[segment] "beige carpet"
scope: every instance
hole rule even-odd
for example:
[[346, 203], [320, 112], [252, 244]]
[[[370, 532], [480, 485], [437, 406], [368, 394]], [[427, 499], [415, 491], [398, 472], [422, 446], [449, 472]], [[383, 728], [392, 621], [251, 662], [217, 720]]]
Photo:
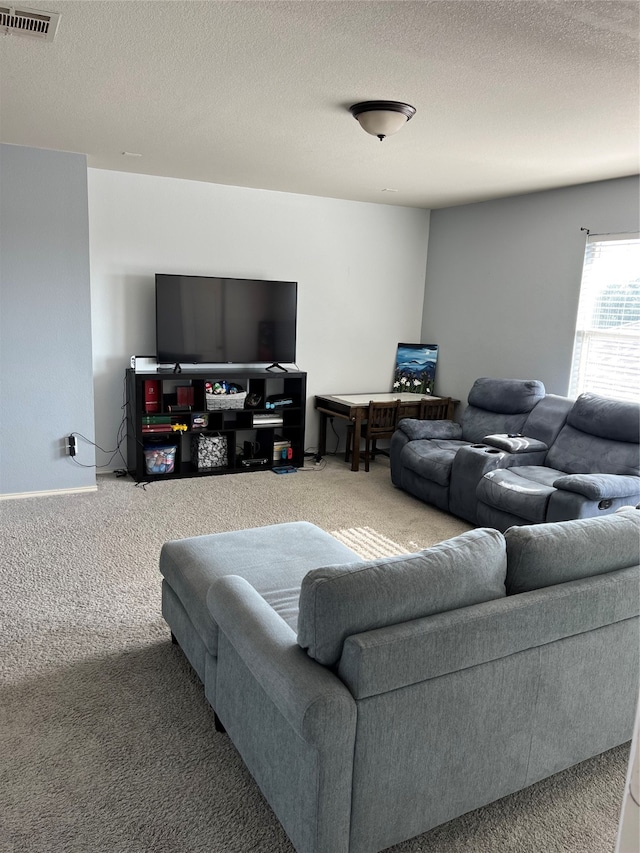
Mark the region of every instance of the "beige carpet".
[[[10, 853], [293, 853], [293, 848], [226, 736], [217, 734], [202, 688], [179, 650], [170, 644], [168, 630], [160, 615], [159, 548], [166, 539], [292, 520], [309, 520], [332, 532], [364, 556], [414, 550], [468, 529], [468, 525], [424, 505], [390, 486], [388, 460], [375, 461], [370, 474], [350, 472], [339, 460], [330, 460], [324, 470], [280, 476], [266, 472], [158, 483], [143, 489], [128, 478], [100, 477], [98, 493], [20, 500], [0, 504], [2, 527], [0, 583], [0, 852]], [[613, 853], [628, 754], [627, 746], [619, 748], [396, 847], [392, 853], [516, 852], [521, 853]]]

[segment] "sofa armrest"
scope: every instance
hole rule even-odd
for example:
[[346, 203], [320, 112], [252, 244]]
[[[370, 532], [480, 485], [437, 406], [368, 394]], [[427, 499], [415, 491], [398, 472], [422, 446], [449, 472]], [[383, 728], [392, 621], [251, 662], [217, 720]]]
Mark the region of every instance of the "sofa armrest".
[[553, 483], [554, 488], [574, 492], [594, 501], [640, 496], [640, 477], [626, 475], [606, 474], [572, 474], [557, 478]]
[[307, 742], [316, 743], [325, 738], [328, 730], [341, 733], [340, 739], [352, 740], [355, 735], [356, 708], [353, 698], [344, 684], [333, 672], [309, 658], [297, 644], [295, 633], [247, 581], [237, 576], [227, 576], [217, 580], [207, 593], [207, 605], [222, 632], [260, 685], [293, 729]]
[[483, 443], [506, 451], [513, 454], [517, 454], [533, 452], [545, 452], [549, 449], [547, 444], [543, 441], [520, 434], [494, 434], [483, 437]]
[[410, 440], [433, 439], [462, 439], [462, 428], [460, 424], [449, 420], [423, 420], [411, 418], [404, 418], [398, 421], [398, 429], [402, 431]]
[[216, 677], [216, 710], [229, 736], [296, 849], [310, 853], [348, 853], [356, 724], [356, 704], [347, 688], [334, 673], [309, 658], [297, 644], [295, 633], [247, 581], [237, 576], [227, 576], [216, 581], [207, 594], [207, 604], [220, 628]]

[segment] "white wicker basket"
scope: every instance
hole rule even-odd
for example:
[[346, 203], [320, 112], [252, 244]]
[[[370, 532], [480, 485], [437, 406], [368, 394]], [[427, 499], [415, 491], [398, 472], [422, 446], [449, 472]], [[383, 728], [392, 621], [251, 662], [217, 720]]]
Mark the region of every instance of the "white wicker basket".
[[206, 405], [207, 411], [226, 410], [235, 410], [244, 408], [245, 400], [247, 396], [247, 392], [239, 392], [231, 394], [206, 394]]

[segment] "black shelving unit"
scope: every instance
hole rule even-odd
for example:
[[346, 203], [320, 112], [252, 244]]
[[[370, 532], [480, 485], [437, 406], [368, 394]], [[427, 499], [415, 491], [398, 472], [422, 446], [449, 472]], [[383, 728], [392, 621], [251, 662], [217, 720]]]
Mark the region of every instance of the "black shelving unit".
[[[298, 371], [281, 372], [273, 370], [221, 366], [199, 370], [137, 372], [133, 369], [127, 369], [127, 439], [128, 471], [137, 482], [189, 477], [242, 473], [259, 470], [268, 470], [284, 464], [300, 467], [304, 466], [304, 448], [306, 385], [307, 373]], [[193, 437], [198, 435], [226, 437], [226, 464], [211, 468], [199, 468], [193, 453]], [[247, 394], [242, 408], [224, 408], [208, 409], [205, 388], [207, 382], [213, 383], [224, 381], [241, 387]], [[173, 469], [167, 473], [153, 473], [148, 469], [147, 460], [155, 449], [175, 447]], [[273, 456], [282, 443], [290, 446], [290, 457]], [[284, 398], [292, 400], [288, 405], [268, 407], [267, 402]], [[230, 398], [222, 404], [231, 406], [238, 401]], [[201, 419], [205, 428], [193, 427]], [[148, 402], [149, 390], [155, 391]], [[258, 398], [258, 405], [249, 405]], [[185, 397], [193, 402], [184, 403]]]

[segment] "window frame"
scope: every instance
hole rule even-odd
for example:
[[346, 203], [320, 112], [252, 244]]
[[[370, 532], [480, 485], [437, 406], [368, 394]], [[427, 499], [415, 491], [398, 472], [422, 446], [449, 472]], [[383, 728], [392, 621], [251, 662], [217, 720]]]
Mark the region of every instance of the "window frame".
[[[640, 403], [640, 232], [620, 234], [591, 234], [587, 236], [578, 304], [568, 391], [569, 396], [576, 397], [584, 391]], [[621, 244], [630, 244], [633, 250], [628, 259], [621, 256], [614, 261], [622, 271], [626, 262], [633, 273], [635, 260], [634, 256], [638, 255], [637, 276], [632, 278], [622, 274], [622, 278], [611, 277], [616, 249]], [[617, 300], [615, 289], [633, 285], [638, 281], [638, 293], [621, 294], [621, 298]], [[623, 322], [611, 326], [612, 310], [621, 314]], [[624, 320], [625, 310], [632, 319]]]

